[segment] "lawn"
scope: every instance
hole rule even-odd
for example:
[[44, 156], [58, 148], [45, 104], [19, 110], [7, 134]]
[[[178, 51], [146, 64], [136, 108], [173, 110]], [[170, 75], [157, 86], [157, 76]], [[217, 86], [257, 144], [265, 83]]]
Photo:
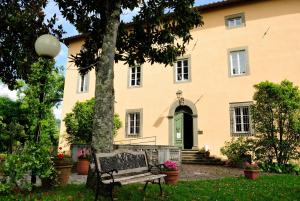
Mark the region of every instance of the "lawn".
[[[142, 189], [143, 185], [139, 184], [126, 186], [117, 189], [115, 197], [118, 197], [118, 200], [126, 201], [130, 200], [137, 201], [145, 200], [146, 201], [157, 201], [161, 200], [168, 201], [185, 201], [208, 200], [232, 200], [239, 201], [270, 200], [286, 201], [291, 200], [300, 200], [300, 176], [282, 175], [275, 176], [263, 176], [257, 179], [256, 181], [248, 180], [242, 177], [236, 178], [228, 178], [213, 180], [183, 181], [174, 186], [163, 185], [164, 195], [160, 198], [158, 185], [149, 185], [145, 194], [143, 194]], [[0, 196], [0, 201], [9, 200], [28, 201], [32, 200], [36, 201], [41, 200], [70, 201], [93, 200], [94, 194], [82, 185], [69, 185], [63, 188], [53, 188], [55, 189], [45, 191], [40, 189], [31, 195], [20, 195]]]

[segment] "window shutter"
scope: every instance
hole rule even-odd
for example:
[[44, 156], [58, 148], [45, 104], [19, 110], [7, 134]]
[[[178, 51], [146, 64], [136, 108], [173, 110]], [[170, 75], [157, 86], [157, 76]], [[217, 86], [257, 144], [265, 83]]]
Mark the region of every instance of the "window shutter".
[[80, 73], [78, 73], [77, 78], [77, 85], [76, 92], [79, 93], [80, 93], [80, 89], [81, 77]]
[[125, 134], [127, 138], [128, 136], [129, 133], [128, 132], [128, 118], [129, 114], [127, 113], [126, 112], [125, 121]]
[[234, 107], [230, 106], [230, 132], [232, 136], [234, 133]]
[[86, 73], [84, 77], [85, 81], [84, 79], [84, 92], [88, 92], [89, 86], [89, 73]]
[[255, 130], [254, 125], [252, 121], [252, 107], [253, 106], [249, 105], [249, 116], [250, 130], [250, 134], [253, 135], [255, 134]]

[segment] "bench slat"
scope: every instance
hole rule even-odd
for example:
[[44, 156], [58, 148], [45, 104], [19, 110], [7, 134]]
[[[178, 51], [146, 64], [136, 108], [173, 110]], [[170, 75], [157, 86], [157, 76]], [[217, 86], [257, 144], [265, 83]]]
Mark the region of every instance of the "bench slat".
[[[151, 175], [153, 174], [148, 175], [140, 174], [141, 175], [136, 175], [128, 177], [124, 177], [118, 178], [113, 181], [118, 182], [119, 182], [123, 185], [134, 183], [138, 183], [142, 182], [151, 181], [157, 179], [162, 178], [166, 176], [165, 174]], [[103, 183], [108, 184], [112, 182], [112, 179], [108, 180], [104, 180]]]

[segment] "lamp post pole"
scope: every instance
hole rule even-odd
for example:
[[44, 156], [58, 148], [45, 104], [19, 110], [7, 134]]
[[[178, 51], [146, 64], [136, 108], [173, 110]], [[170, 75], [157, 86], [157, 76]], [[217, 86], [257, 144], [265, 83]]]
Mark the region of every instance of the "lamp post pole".
[[[55, 37], [49, 34], [45, 34], [39, 37], [38, 37], [35, 43], [35, 50], [37, 54], [41, 57], [45, 59], [46, 63], [48, 59], [52, 59], [57, 56], [60, 51], [60, 44], [59, 40]], [[43, 104], [45, 100], [45, 86], [47, 83], [47, 76], [44, 75], [40, 77], [39, 102], [38, 113], [38, 120], [35, 131], [34, 135], [34, 139], [35, 143], [39, 143], [42, 130], [42, 121], [44, 117]], [[34, 170], [32, 170], [31, 181], [32, 184], [36, 183], [36, 175]], [[43, 66], [47, 69], [43, 69], [48, 73], [51, 73], [52, 70], [49, 65], [45, 65]]]

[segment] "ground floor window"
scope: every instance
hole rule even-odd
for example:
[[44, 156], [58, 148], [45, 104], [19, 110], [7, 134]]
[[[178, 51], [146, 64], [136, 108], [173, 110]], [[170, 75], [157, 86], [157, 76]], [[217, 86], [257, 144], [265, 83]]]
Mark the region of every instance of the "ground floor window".
[[231, 134], [234, 135], [247, 135], [252, 133], [251, 125], [250, 106], [251, 102], [248, 102], [244, 103], [232, 103], [230, 104], [230, 108], [231, 128]]
[[141, 137], [141, 133], [142, 117], [142, 110], [140, 109], [136, 109], [138, 110], [127, 110], [126, 115], [126, 137]]

